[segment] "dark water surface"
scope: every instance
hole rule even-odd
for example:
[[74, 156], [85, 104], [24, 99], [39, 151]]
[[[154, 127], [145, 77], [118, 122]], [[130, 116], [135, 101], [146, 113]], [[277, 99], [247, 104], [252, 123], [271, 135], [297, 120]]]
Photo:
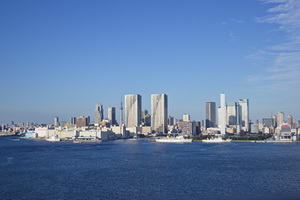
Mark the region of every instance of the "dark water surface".
[[168, 144], [158, 143], [142, 140], [130, 140], [95, 143], [85, 143], [77, 144], [65, 142], [50, 143], [51, 142], [20, 139], [20, 141], [14, 140], [15, 137], [0, 137], [0, 199], [207, 199], [258, 198], [276, 197], [281, 198], [293, 196], [297, 198], [300, 191], [300, 143], [245, 143], [209, 144], [196, 142], [185, 144]]

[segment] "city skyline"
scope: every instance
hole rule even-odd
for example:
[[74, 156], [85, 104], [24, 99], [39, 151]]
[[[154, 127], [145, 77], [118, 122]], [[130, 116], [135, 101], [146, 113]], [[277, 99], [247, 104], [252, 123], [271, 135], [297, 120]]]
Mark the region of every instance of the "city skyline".
[[5, 1], [1, 3], [0, 10], [3, 30], [0, 38], [1, 68], [0, 88], [2, 92], [0, 103], [0, 124], [8, 124], [12, 121], [19, 122], [53, 123], [53, 118], [57, 115], [62, 120], [68, 121], [71, 116], [94, 116], [94, 107], [99, 101], [106, 112], [109, 107], [116, 107], [116, 116], [119, 116], [119, 103], [125, 94], [139, 94], [143, 96], [142, 109], [151, 110], [151, 101], [148, 97], [152, 94], [168, 94], [168, 114], [179, 120], [184, 113], [189, 113], [191, 120], [205, 120], [205, 102], [219, 102], [219, 93], [224, 92], [228, 102], [235, 102], [239, 99], [250, 99], [249, 117], [253, 122], [257, 119], [268, 118], [282, 111], [287, 116], [292, 114], [294, 122], [300, 119], [300, 107], [297, 101], [300, 97], [296, 89], [300, 82], [300, 68], [299, 63], [300, 45], [297, 39], [300, 31], [300, 17], [292, 13], [299, 13], [300, 1], [283, 0], [276, 3], [270, 0], [252, 1], [231, 0], [226, 2], [220, 0], [188, 1], [93, 1], [86, 2], [65, 0], [60, 2], [50, 1]]

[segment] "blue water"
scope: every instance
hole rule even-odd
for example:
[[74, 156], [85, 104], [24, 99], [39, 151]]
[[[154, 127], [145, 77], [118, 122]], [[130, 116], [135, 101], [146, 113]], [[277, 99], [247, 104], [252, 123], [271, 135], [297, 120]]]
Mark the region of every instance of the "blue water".
[[168, 144], [158, 143], [142, 140], [124, 140], [96, 143], [85, 143], [77, 144], [65, 142], [54, 143], [43, 141], [35, 141], [22, 139], [18, 141], [13, 139], [16, 137], [0, 137], [0, 199], [218, 199], [224, 199], [267, 198], [300, 197], [300, 156], [300, 143], [245, 143], [209, 144], [196, 142], [184, 144]]

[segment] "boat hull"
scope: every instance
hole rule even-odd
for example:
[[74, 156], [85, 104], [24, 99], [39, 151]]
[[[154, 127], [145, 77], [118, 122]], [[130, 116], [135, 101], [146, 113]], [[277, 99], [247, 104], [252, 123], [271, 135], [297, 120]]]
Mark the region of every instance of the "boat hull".
[[156, 139], [156, 142], [165, 143], [188, 143], [192, 142], [192, 139]]

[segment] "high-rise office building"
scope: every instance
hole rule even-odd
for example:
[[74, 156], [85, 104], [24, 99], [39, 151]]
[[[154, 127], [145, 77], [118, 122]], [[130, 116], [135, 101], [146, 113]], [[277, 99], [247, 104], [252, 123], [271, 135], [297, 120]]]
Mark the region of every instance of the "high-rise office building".
[[108, 107], [108, 120], [111, 126], [116, 125], [116, 111], [115, 107]]
[[188, 114], [183, 114], [183, 121], [187, 122], [190, 121], [190, 115]]
[[293, 123], [293, 117], [290, 115], [288, 115], [287, 120], [288, 124], [292, 125]]
[[96, 106], [95, 113], [95, 122], [96, 124], [100, 124], [102, 121], [104, 117], [103, 112], [103, 106], [101, 104], [97, 104]]
[[226, 117], [227, 115], [227, 120], [226, 120], [227, 125], [236, 125], [237, 123], [237, 106], [236, 102], [229, 102], [228, 104], [227, 102], [226, 113], [227, 111]]
[[152, 94], [151, 97], [151, 121], [152, 130], [156, 131], [157, 132], [161, 132], [165, 133], [167, 132], [168, 114], [168, 102], [167, 95], [165, 94]]
[[168, 118], [168, 125], [173, 126], [171, 125], [175, 125], [174, 122], [174, 117], [170, 116]]
[[275, 129], [277, 126], [277, 117], [278, 116], [274, 115], [272, 117], [272, 123], [273, 123], [272, 125]]
[[216, 103], [214, 102], [206, 102], [206, 118], [205, 125], [206, 123], [206, 128], [215, 127], [216, 125]]
[[71, 117], [70, 120], [70, 124], [72, 125], [76, 124], [76, 117]]
[[125, 123], [126, 127], [136, 127], [141, 125], [141, 110], [142, 104], [141, 99], [141, 95], [137, 94], [128, 94], [130, 95], [125, 95]]
[[59, 126], [59, 119], [60, 118], [56, 117], [54, 119], [54, 126], [57, 127]]
[[246, 132], [249, 131], [249, 99], [239, 99], [238, 104], [239, 109], [238, 110], [239, 123], [240, 125]]
[[277, 117], [277, 126], [280, 127], [281, 127], [281, 126], [284, 121], [284, 113], [282, 112], [278, 112]]
[[226, 134], [226, 110], [225, 95], [226, 94], [222, 93], [220, 95], [220, 114], [221, 120], [220, 118], [221, 125], [220, 123], [221, 134], [224, 135]]

